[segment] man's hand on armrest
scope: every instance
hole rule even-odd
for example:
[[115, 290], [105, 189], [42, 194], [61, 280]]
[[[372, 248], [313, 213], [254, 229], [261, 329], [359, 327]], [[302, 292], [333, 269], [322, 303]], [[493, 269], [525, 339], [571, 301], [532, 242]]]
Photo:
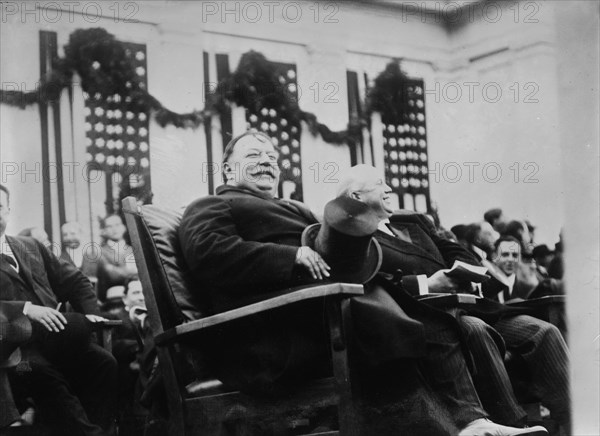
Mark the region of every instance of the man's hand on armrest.
[[329, 274], [330, 267], [322, 258], [318, 253], [307, 246], [299, 247], [296, 255], [295, 264], [304, 266], [309, 272], [312, 275], [313, 279], [317, 279], [321, 280], [325, 277], [330, 277], [330, 272]]
[[90, 314], [86, 314], [85, 316], [89, 321], [93, 323], [109, 321], [108, 319], [101, 316]]

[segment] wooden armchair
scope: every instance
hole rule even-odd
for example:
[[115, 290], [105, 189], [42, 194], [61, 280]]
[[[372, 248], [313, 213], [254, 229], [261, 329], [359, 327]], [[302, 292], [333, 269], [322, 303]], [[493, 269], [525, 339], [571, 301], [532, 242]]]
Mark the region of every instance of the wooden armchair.
[[[219, 434], [223, 425], [233, 415], [238, 419], [250, 421], [267, 417], [270, 421], [279, 423], [274, 428], [285, 429], [294, 428], [293, 417], [297, 417], [299, 412], [318, 404], [324, 407], [336, 406], [338, 413], [339, 431], [330, 431], [318, 434], [331, 435], [358, 436], [361, 432], [357, 411], [356, 384], [350, 351], [351, 331], [349, 297], [364, 294], [362, 285], [337, 283], [289, 289], [268, 300], [225, 312], [188, 321], [182, 309], [180, 286], [194, 289], [180, 254], [177, 231], [182, 214], [150, 205], [139, 207], [133, 197], [123, 199], [123, 207], [148, 311], [148, 320], [153, 336], [168, 403], [168, 424], [170, 436]], [[323, 299], [327, 309], [330, 336], [333, 377], [325, 380], [316, 380], [299, 390], [274, 398], [267, 398], [231, 390], [212, 377], [208, 368], [197, 360], [191, 379], [184, 371], [189, 339], [193, 338], [195, 353], [206, 354], [205, 335], [213, 329], [255, 314], [300, 303], [309, 299]]]

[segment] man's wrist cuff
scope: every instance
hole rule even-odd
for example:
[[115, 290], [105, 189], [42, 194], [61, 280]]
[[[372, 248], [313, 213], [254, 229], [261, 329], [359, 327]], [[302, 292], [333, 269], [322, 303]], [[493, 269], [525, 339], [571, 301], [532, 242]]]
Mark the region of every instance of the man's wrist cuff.
[[423, 274], [421, 275], [417, 275], [417, 279], [419, 291], [419, 295], [427, 295], [429, 292], [428, 287], [427, 276]]
[[24, 304], [23, 311], [23, 315], [27, 315], [29, 308], [30, 307], [32, 303], [29, 301], [28, 301]]

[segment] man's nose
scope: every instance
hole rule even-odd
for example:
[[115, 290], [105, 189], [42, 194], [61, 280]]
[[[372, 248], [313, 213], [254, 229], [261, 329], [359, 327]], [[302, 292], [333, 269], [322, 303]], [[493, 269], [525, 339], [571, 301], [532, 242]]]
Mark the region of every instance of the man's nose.
[[259, 163], [262, 164], [271, 164], [271, 160], [269, 155], [265, 153], [261, 153], [259, 157]]

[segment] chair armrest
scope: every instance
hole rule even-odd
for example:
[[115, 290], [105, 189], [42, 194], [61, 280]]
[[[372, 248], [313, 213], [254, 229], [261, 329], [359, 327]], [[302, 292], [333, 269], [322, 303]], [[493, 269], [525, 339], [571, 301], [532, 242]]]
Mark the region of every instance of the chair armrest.
[[507, 302], [506, 304], [512, 307], [521, 307], [534, 308], [547, 306], [553, 304], [564, 304], [566, 300], [566, 295], [553, 295], [551, 296], [546, 296], [538, 298], [526, 300], [522, 300], [511, 302]]
[[123, 324], [123, 320], [104, 320], [106, 321], [101, 321], [93, 323], [92, 324], [93, 327], [98, 330], [105, 330], [105, 329], [109, 330], [115, 327], [121, 326]]
[[482, 297], [472, 294], [459, 293], [455, 294], [439, 293], [432, 293], [423, 295], [417, 296], [415, 298], [429, 305], [436, 307], [457, 307], [464, 304], [474, 305]]
[[307, 300], [332, 296], [349, 297], [363, 295], [364, 291], [363, 286], [358, 284], [338, 283], [329, 283], [331, 284], [305, 286], [286, 289], [283, 294], [266, 300], [228, 311], [203, 318], [179, 325], [174, 328], [165, 331], [155, 337], [155, 345], [163, 345], [176, 339], [180, 339], [184, 336], [215, 326], [223, 324], [252, 315]]

